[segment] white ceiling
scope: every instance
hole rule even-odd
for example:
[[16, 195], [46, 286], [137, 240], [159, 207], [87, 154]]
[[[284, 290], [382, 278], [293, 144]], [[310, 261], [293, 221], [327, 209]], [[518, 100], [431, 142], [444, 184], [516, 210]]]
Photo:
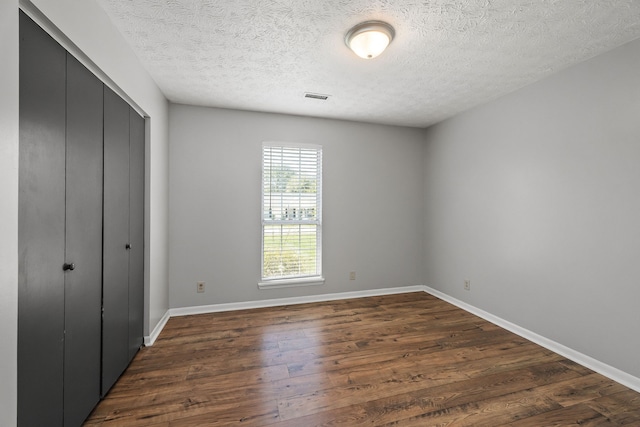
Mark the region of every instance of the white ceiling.
[[[640, 37], [640, 0], [98, 0], [129, 43], [168, 99], [176, 103], [282, 113], [420, 127], [425, 127], [469, 108], [489, 101], [560, 70]], [[396, 29], [396, 37], [386, 52], [376, 59], [366, 60], [357, 57], [344, 45], [344, 35], [353, 25], [366, 20], [384, 20]], [[305, 99], [305, 91], [331, 95], [328, 101]]]

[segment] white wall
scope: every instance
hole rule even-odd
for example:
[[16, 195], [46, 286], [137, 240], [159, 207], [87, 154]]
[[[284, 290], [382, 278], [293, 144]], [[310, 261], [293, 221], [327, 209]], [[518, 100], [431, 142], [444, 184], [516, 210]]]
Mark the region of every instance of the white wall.
[[145, 202], [147, 215], [145, 219], [145, 335], [149, 334], [167, 311], [168, 305], [168, 103], [156, 85], [119, 32], [115, 28], [106, 14], [94, 0], [77, 1], [73, 0], [32, 0], [31, 3], [41, 12], [105, 74], [135, 103], [150, 117], [147, 125]]
[[[640, 39], [504, 97], [437, 125], [427, 130], [425, 157], [425, 241], [424, 272], [425, 284], [640, 378], [638, 326], [640, 318]], [[463, 279], [471, 279], [471, 291], [463, 291]]]
[[[246, 112], [178, 105], [170, 105], [170, 307], [181, 307], [375, 289], [420, 284], [421, 238], [419, 231], [422, 221], [422, 155], [424, 130], [281, 115]], [[298, 288], [259, 290], [257, 284], [260, 278], [261, 212], [261, 144], [264, 140], [321, 144], [323, 148], [323, 264], [326, 283], [321, 286]], [[196, 281], [205, 281], [207, 286], [205, 294], [196, 293]], [[349, 281], [349, 271], [356, 271], [356, 281]]]
[[17, 413], [17, 309], [18, 287], [18, 137], [18, 23], [18, 0], [2, 0], [0, 4], [0, 58], [4, 58], [0, 63], [0, 184], [0, 258], [0, 343], [0, 417], [0, 425], [5, 426], [15, 425]]

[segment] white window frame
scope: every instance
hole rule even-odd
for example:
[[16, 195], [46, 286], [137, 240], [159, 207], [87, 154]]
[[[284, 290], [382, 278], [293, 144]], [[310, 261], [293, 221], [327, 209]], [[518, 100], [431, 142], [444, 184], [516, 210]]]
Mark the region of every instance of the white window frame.
[[[322, 274], [322, 153], [322, 145], [297, 143], [265, 141], [261, 146], [261, 199], [260, 203], [261, 227], [261, 246], [260, 250], [261, 254], [260, 279], [257, 286], [261, 289], [279, 288], [297, 286], [307, 286], [322, 285], [325, 280]], [[289, 218], [283, 219], [265, 218], [265, 179], [265, 147], [282, 147], [290, 149], [295, 149], [297, 148], [318, 150], [319, 158], [318, 172], [317, 174], [318, 178], [316, 188], [316, 220], [294, 219]], [[264, 259], [265, 225], [293, 225], [295, 224], [312, 224], [316, 226], [316, 274], [312, 275], [280, 277], [276, 278], [264, 277]]]

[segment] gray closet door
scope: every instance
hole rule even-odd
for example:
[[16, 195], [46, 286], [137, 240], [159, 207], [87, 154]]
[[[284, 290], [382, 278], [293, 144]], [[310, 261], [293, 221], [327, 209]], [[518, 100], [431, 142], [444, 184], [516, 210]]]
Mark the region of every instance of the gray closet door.
[[103, 103], [103, 85], [97, 78], [74, 58], [67, 53], [67, 94], [66, 195], [66, 262], [75, 266], [65, 274], [65, 306], [64, 415], [65, 425], [80, 425], [100, 399], [101, 323], [102, 285], [102, 243]]
[[62, 425], [63, 419], [64, 277], [63, 269], [65, 250], [65, 79], [66, 51], [38, 27], [31, 19], [20, 13], [20, 113], [19, 218], [19, 283], [18, 318], [18, 424], [22, 426]]
[[134, 110], [130, 108], [130, 221], [129, 228], [130, 240], [129, 265], [129, 361], [133, 358], [143, 343], [144, 278], [144, 191], [145, 161], [144, 157], [145, 149], [145, 123], [144, 118], [138, 115]]
[[80, 425], [103, 395], [111, 388], [142, 344], [144, 280], [144, 119], [136, 114], [127, 103], [104, 85], [25, 14], [20, 11], [20, 99], [19, 250], [18, 353], [18, 424], [22, 426], [51, 425]]
[[129, 105], [106, 86], [104, 92], [104, 196], [103, 237], [103, 324], [102, 347], [102, 395], [106, 394], [127, 366], [129, 361], [129, 249], [129, 113]]

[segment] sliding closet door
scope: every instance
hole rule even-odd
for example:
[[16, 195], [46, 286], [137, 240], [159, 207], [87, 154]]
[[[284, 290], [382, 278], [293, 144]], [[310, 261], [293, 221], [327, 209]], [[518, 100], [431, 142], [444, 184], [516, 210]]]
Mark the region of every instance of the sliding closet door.
[[129, 246], [129, 109], [129, 105], [111, 90], [105, 87], [104, 92], [104, 190], [103, 245], [103, 306], [102, 395], [106, 394], [127, 366], [129, 361]]
[[144, 193], [145, 161], [144, 157], [145, 147], [145, 123], [144, 118], [138, 115], [134, 110], [130, 108], [130, 217], [129, 230], [131, 247], [129, 252], [129, 361], [133, 358], [143, 343], [144, 280]]
[[65, 84], [66, 51], [24, 14], [20, 12], [20, 108], [19, 223], [19, 288], [18, 313], [18, 424], [22, 426], [63, 425], [63, 416], [64, 279], [63, 265], [65, 261]]
[[73, 57], [67, 53], [67, 106], [66, 183], [66, 261], [74, 267], [65, 274], [65, 344], [64, 377], [64, 413], [65, 425], [80, 425], [100, 399], [101, 319], [102, 291], [102, 244], [103, 102], [103, 84]]

